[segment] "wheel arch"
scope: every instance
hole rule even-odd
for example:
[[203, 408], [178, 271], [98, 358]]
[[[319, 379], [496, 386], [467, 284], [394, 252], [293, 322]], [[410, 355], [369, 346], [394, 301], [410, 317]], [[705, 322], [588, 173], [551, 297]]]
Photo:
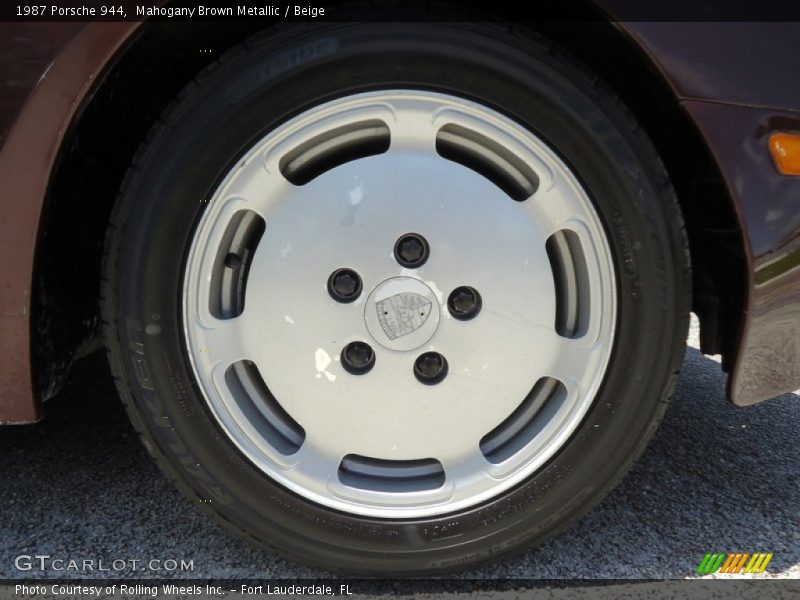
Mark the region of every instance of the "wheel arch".
[[[31, 365], [37, 403], [57, 392], [74, 358], [99, 346], [99, 298], [102, 249], [112, 204], [130, 162], [152, 124], [186, 83], [227, 49], [263, 27], [257, 24], [238, 24], [224, 28], [195, 24], [190, 35], [177, 24], [147, 23], [115, 59], [76, 114], [62, 142], [42, 210], [36, 252], [31, 301]], [[745, 296], [746, 265], [739, 222], [712, 155], [688, 115], [680, 107], [677, 96], [638, 43], [618, 27], [595, 18], [586, 23], [558, 23], [534, 28], [596, 71], [626, 103], [653, 140], [674, 183], [687, 226], [694, 271], [693, 309], [701, 318], [703, 352], [722, 354], [725, 366], [734, 364]], [[121, 98], [137, 99], [121, 106]], [[737, 273], [735, 277], [723, 276], [724, 272]], [[107, 123], [120, 124], [114, 130]]]
[[65, 134], [52, 169], [40, 216], [31, 290], [31, 367], [35, 403], [40, 403], [56, 393], [65, 379], [71, 364], [76, 358], [100, 348], [100, 318], [98, 305], [103, 246], [113, 203], [129, 165], [152, 125], [177, 94], [192, 78], [234, 44], [248, 37], [258, 27], [244, 22], [220, 29], [208, 23], [193, 24], [191, 31], [179, 24], [154, 22], [141, 24], [128, 42], [110, 61], [103, 74], [84, 97]]
[[745, 240], [736, 207], [714, 156], [691, 116], [681, 105], [681, 98], [642, 43], [621, 24], [601, 20], [596, 17], [564, 28], [561, 22], [542, 28], [541, 32], [582, 61], [600, 76], [622, 99], [648, 134], [665, 164], [675, 189], [687, 229], [693, 272], [692, 310], [699, 316], [701, 350], [706, 354], [721, 354], [723, 370], [733, 370], [741, 339], [747, 296], [747, 264]]

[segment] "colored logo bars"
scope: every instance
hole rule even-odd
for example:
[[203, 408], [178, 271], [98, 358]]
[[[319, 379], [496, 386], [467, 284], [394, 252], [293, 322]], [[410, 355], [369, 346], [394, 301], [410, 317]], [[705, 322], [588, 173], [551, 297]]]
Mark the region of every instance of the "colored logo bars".
[[773, 553], [706, 553], [696, 570], [698, 574], [705, 575], [718, 572], [731, 574], [744, 573], [763, 573], [773, 557]]

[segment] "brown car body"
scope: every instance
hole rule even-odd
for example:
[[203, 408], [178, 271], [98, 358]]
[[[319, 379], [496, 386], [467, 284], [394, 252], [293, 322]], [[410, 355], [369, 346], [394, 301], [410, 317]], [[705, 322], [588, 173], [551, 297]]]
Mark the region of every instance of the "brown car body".
[[[795, 23], [597, 23], [582, 28], [561, 23], [546, 33], [597, 69], [630, 107], [652, 136], [673, 177], [687, 223], [694, 271], [694, 309], [701, 319], [703, 352], [723, 354], [723, 367], [730, 371], [729, 398], [737, 405], [751, 404], [800, 388], [800, 178], [780, 175], [772, 163], [766, 142], [774, 131], [800, 131], [800, 31]], [[204, 47], [220, 51], [243, 38], [254, 26], [176, 25], [164, 36], [156, 24], [133, 22], [0, 24], [0, 352], [0, 423], [30, 423], [40, 418], [42, 401], [53, 394], [87, 339], [97, 338], [99, 319], [91, 308], [96, 307], [103, 225], [125, 166], [153, 120], [181, 84], [213, 58], [203, 56], [195, 35], [181, 35], [180, 27], [204, 27]], [[657, 100], [686, 136], [673, 134], [650, 103]], [[119, 103], [117, 118], [133, 124], [114, 135], [115, 121], [105, 121]], [[98, 173], [107, 174], [105, 188], [86, 183]], [[621, 59], [632, 67], [634, 81], [616, 67]], [[89, 225], [83, 219], [90, 209], [101, 216]], [[162, 56], [164, 64], [146, 62], [151, 56]], [[133, 87], [139, 97], [124, 97]]]

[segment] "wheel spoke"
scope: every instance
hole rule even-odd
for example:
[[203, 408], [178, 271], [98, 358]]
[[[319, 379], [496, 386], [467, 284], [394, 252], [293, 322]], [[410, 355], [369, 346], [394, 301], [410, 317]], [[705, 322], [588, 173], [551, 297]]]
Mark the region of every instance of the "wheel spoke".
[[523, 204], [533, 218], [540, 226], [545, 236], [548, 237], [554, 233], [563, 229], [568, 228], [577, 223], [583, 223], [585, 219], [585, 209], [580, 201], [575, 196], [572, 190], [563, 185], [554, 184], [548, 188], [541, 186], [532, 196], [525, 200]]
[[198, 339], [199, 344], [197, 349], [200, 354], [205, 354], [210, 364], [229, 366], [240, 360], [252, 359], [253, 355], [248, 350], [251, 346], [252, 328], [248, 326], [247, 319], [244, 315], [229, 319], [213, 319], [207, 320], [208, 325], [197, 328]]
[[547, 354], [554, 359], [552, 363], [543, 370], [543, 375], [555, 378], [569, 388], [572, 383], [581, 379], [585, 373], [592, 368], [593, 363], [603, 357], [604, 349], [602, 345], [588, 343], [583, 339], [572, 339], [563, 337], [553, 333], [548, 340], [543, 342], [547, 347]]
[[480, 450], [479, 442], [476, 438], [475, 443], [447, 453], [442, 453], [436, 457], [442, 465], [445, 472], [446, 480], [457, 486], [459, 481], [468, 480], [473, 483], [478, 480], [487, 481], [491, 480], [491, 473], [494, 469], [493, 465], [489, 462]]
[[393, 104], [393, 118], [388, 124], [391, 135], [391, 142], [390, 151], [406, 151], [411, 150], [437, 156], [436, 149], [436, 135], [441, 124], [436, 123], [429, 110], [422, 106], [412, 103], [407, 105]]
[[322, 445], [327, 440], [321, 440], [312, 434], [308, 434], [306, 440], [298, 451], [290, 457], [287, 463], [287, 470], [298, 473], [302, 473], [303, 477], [307, 478], [309, 486], [319, 487], [323, 489], [332, 483], [338, 481], [338, 471], [341, 461], [345, 454], [336, 448], [329, 445]]

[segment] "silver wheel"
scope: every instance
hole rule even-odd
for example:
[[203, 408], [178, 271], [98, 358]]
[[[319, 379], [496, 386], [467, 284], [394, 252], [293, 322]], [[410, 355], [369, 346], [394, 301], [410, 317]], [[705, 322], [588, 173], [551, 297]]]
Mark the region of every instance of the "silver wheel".
[[[451, 512], [484, 502], [529, 477], [563, 446], [590, 407], [607, 369], [616, 327], [615, 272], [603, 227], [589, 197], [570, 170], [544, 142], [509, 119], [484, 106], [452, 96], [418, 91], [399, 90], [353, 95], [308, 110], [262, 138], [227, 175], [211, 198], [194, 235], [185, 270], [182, 311], [187, 349], [199, 386], [220, 427], [255, 466], [279, 483], [312, 502], [345, 512], [384, 518], [417, 518]], [[426, 242], [426, 260], [414, 267], [403, 266], [394, 246], [411, 231]], [[480, 312], [462, 319], [447, 302], [455, 290], [467, 287], [480, 294]], [[426, 386], [414, 366], [429, 353], [446, 358], [446, 374]], [[343, 352], [351, 343], [367, 346], [372, 353], [371, 366], [361, 374], [343, 364]], [[339, 269], [350, 269], [358, 278], [342, 288], [353, 297], [335, 297], [328, 282]]]

